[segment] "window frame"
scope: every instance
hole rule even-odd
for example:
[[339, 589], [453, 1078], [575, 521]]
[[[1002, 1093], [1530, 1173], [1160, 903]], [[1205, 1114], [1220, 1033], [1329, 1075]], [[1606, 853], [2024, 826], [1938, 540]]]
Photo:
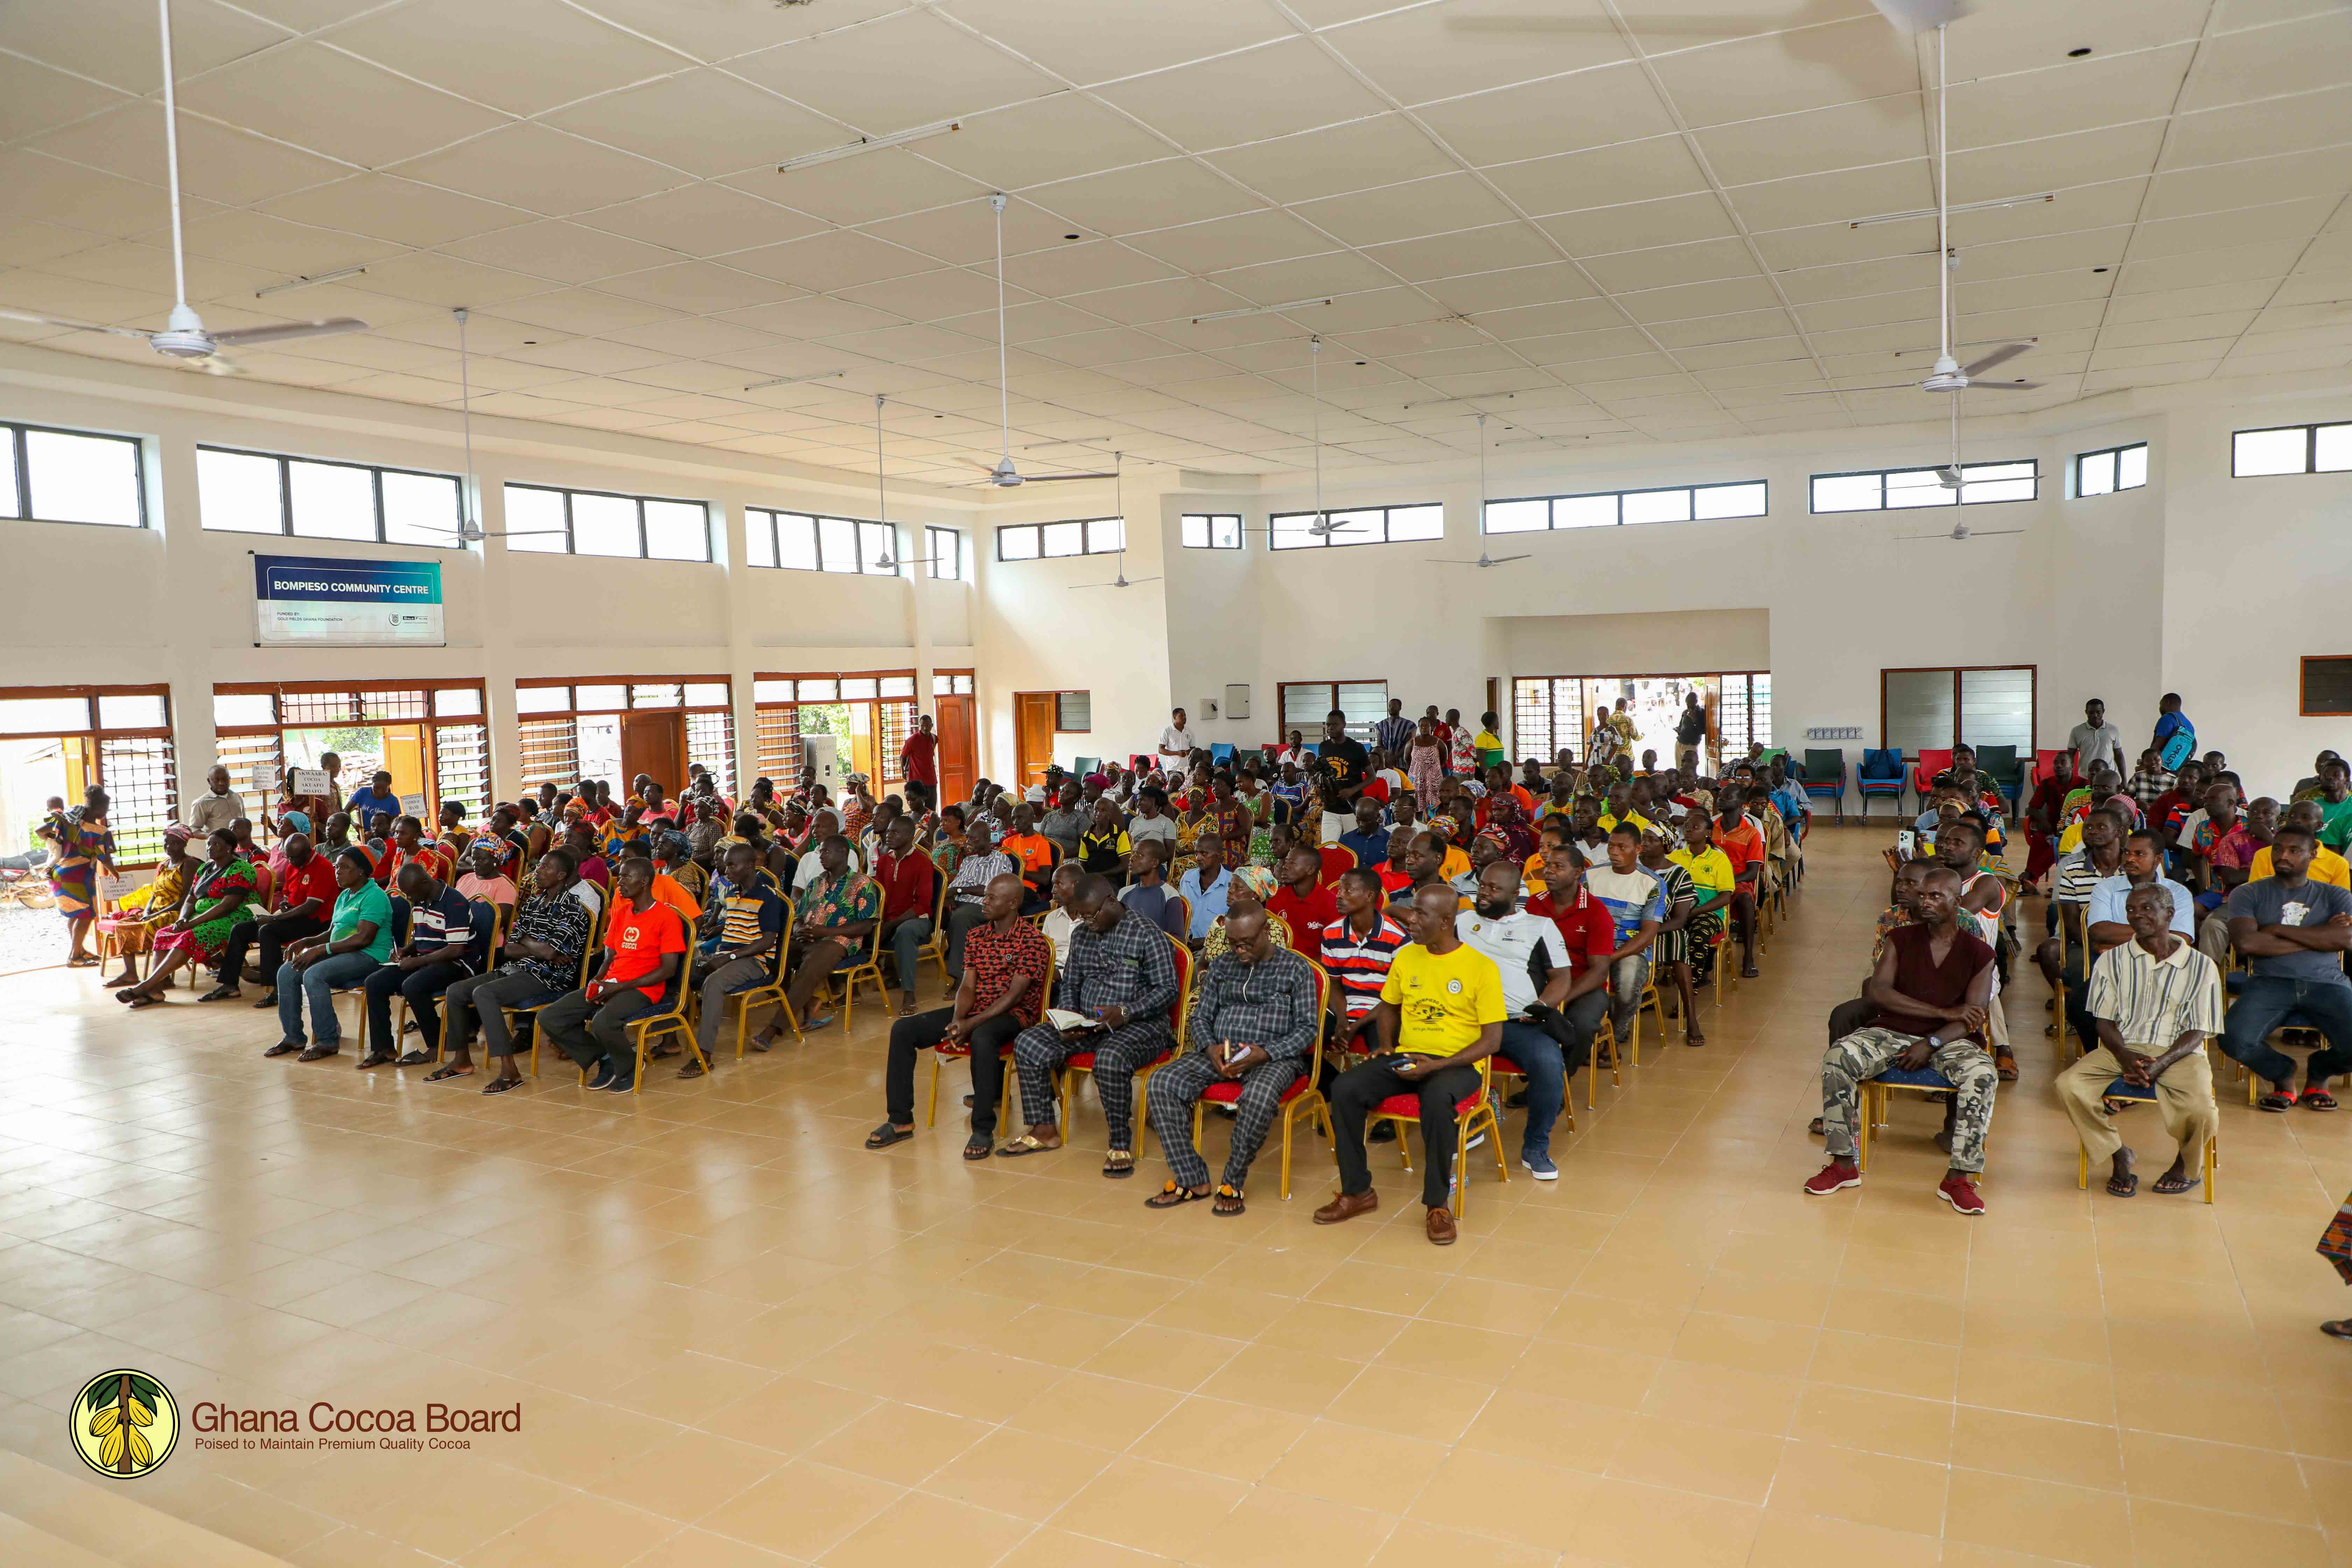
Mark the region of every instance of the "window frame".
[[[1091, 689], [1064, 689], [1055, 691], [1055, 734], [1092, 734]], [[1083, 698], [1087, 702], [1086, 725], [1074, 727], [1065, 725], [1065, 700], [1073, 697]]]
[[1307, 734], [1300, 725], [1307, 743], [1315, 743], [1322, 738], [1321, 727], [1330, 710], [1341, 708], [1337, 690], [1341, 686], [1379, 687], [1382, 689], [1379, 715], [1363, 724], [1360, 734], [1352, 724], [1346, 732], [1369, 747], [1376, 744], [1377, 726], [1386, 716], [1386, 705], [1390, 697], [1389, 683], [1385, 679], [1367, 680], [1349, 679], [1278, 681], [1275, 716], [1278, 742], [1286, 739], [1291, 725], [1286, 717], [1288, 710], [1287, 690], [1320, 688], [1327, 695], [1314, 731]]
[[[524, 711], [517, 700], [519, 728], [557, 724], [568, 726], [572, 779], [533, 780], [525, 769], [524, 789], [535, 789], [539, 782], [575, 785], [580, 782], [579, 719], [637, 712], [678, 713], [686, 717], [683, 737], [688, 752], [688, 761], [712, 763], [694, 755], [695, 717], [722, 716], [725, 721], [722, 782], [740, 774], [740, 740], [733, 728], [733, 689], [730, 678], [723, 674], [579, 675], [519, 678], [514, 683], [515, 691], [562, 689], [567, 694], [564, 707]], [[627, 699], [622, 706], [577, 706], [578, 687], [618, 687]], [[725, 701], [696, 703], [685, 700], [688, 687], [717, 684], [728, 693]], [[680, 699], [675, 702], [640, 700], [640, 688], [677, 687]], [[662, 781], [674, 801], [686, 785], [683, 776], [675, 783]], [[733, 790], [723, 788], [721, 793], [733, 799]]]
[[[1077, 559], [1084, 556], [1123, 553], [1127, 546], [1127, 520], [1122, 516], [1101, 515], [1073, 519], [1058, 519], [1031, 523], [997, 525], [994, 531], [995, 558], [998, 563]], [[1045, 528], [1073, 524], [1079, 525], [1082, 549], [1066, 554], [1046, 555], [1044, 549]], [[1120, 542], [1116, 548], [1097, 549], [1092, 546], [1092, 523], [1113, 521], [1119, 523]], [[1003, 552], [1006, 536], [1024, 532], [1035, 536], [1037, 549], [1032, 555], [1009, 557]]]
[[[1927, 471], [1939, 465], [1930, 463], [1891, 468], [1818, 473], [1811, 474], [1808, 483], [1808, 510], [1810, 515], [1844, 515], [1873, 512], [1938, 510], [1940, 506], [1921, 508], [1891, 507], [1886, 505], [1886, 480], [1891, 474]], [[2038, 501], [2041, 476], [2038, 458], [2022, 458], [1960, 464], [1962, 485], [1950, 504], [1957, 506], [2002, 504]], [[1967, 494], [1971, 469], [2012, 468], [2022, 466], [2032, 469], [2033, 494], [2026, 497], [1993, 497], [1970, 500]], [[1817, 487], [1822, 479], [1874, 478], [1878, 482], [1879, 499], [1876, 506], [1822, 509], [1817, 505]], [[1985, 479], [1974, 482], [1989, 483], [2015, 481]]]
[[[836, 575], [910, 577], [913, 562], [908, 553], [907, 523], [880, 521], [841, 514], [813, 512], [778, 507], [745, 506], [744, 510], [746, 533], [746, 565], [751, 569], [815, 572]], [[812, 529], [812, 546], [819, 563], [814, 568], [787, 565], [782, 562], [777, 523], [782, 518], [807, 519]], [[891, 530], [891, 543], [887, 547], [898, 554], [895, 568], [887, 573], [867, 571], [864, 554], [865, 529], [880, 526]], [[845, 571], [825, 564], [823, 522], [849, 523], [850, 547], [856, 564]], [[753, 527], [765, 525], [769, 531], [769, 562], [762, 563], [750, 561], [750, 533]]]
[[[876, 759], [873, 784], [877, 801], [894, 784], [904, 789], [898, 746], [889, 742], [895, 727], [900, 740], [914, 730], [916, 719], [928, 710], [916, 689], [917, 672], [909, 667], [886, 668], [792, 672], [757, 671], [753, 678], [754, 718], [753, 778], [766, 776], [784, 794], [796, 787], [803, 751], [797, 714], [802, 706], [869, 707], [868, 731], [874, 738]], [[803, 680], [832, 681], [837, 694], [844, 680], [872, 680], [877, 687], [876, 697], [801, 698], [796, 687]], [[770, 735], [791, 749], [792, 761], [772, 770], [763, 754]], [[793, 715], [789, 740], [783, 739], [782, 726], [763, 727], [761, 718], [790, 710]], [[793, 683], [793, 696], [758, 696], [761, 683]], [[885, 696], [878, 691], [883, 680], [905, 679], [908, 694]], [[852, 759], [845, 757], [845, 773], [854, 770]], [[971, 671], [934, 673], [960, 673], [969, 681]]]
[[[1974, 746], [1979, 743], [1968, 741], [1961, 731], [1964, 717], [1965, 677], [1970, 673], [2001, 673], [2023, 670], [2029, 679], [2028, 734], [2034, 740], [2037, 755], [2039, 748], [2039, 679], [2038, 663], [1985, 665], [1906, 667], [1885, 667], [1881, 668], [1880, 749], [1888, 749], [1888, 724], [1887, 676], [1895, 674], [1916, 675], [1948, 672], [1953, 679], [1951, 746], [1932, 749], [1951, 749], [1963, 744]], [[2026, 748], [2020, 748], [2021, 760], [2027, 761], [2029, 773], [2032, 760], [2026, 757]], [[1916, 754], [1910, 760], [1916, 765]]]
[[[1404, 543], [1443, 542], [1446, 534], [1444, 501], [1435, 501], [1324, 508], [1319, 511], [1313, 510], [1269, 513], [1267, 522], [1269, 552], [1332, 546], [1340, 535], [1328, 532], [1307, 542], [1281, 544], [1279, 524], [1287, 521], [1375, 512], [1381, 513], [1380, 537], [1344, 538], [1341, 547]], [[1433, 538], [1395, 539], [1389, 537], [1391, 512], [1415, 510], [1435, 506], [1439, 513], [1439, 531]]]
[[[1713, 684], [1706, 698], [1709, 727], [1698, 748], [1703, 759], [1711, 748], [1718, 753], [1717, 761], [1724, 767], [1745, 758], [1745, 742], [1735, 755], [1724, 724], [1731, 682], [1741, 682], [1741, 721], [1748, 740], [1755, 739], [1756, 682], [1766, 683], [1762, 696], [1768, 732], [1771, 727], [1771, 668], [1711, 670], [1612, 671], [1598, 675], [1515, 675], [1510, 678], [1508, 712], [1497, 714], [1510, 722], [1512, 753], [1523, 759], [1533, 754], [1548, 768], [1562, 745], [1558, 721], [1561, 683], [1572, 683], [1578, 688], [1574, 740], [1565, 742], [1582, 763], [1590, 763], [1592, 715], [1596, 706], [1594, 686], [1627, 681], [1673, 679]], [[1519, 689], [1528, 683], [1545, 686], [1542, 704], [1550, 716], [1550, 733], [1541, 753], [1531, 752], [1521, 731], [1527, 702]]]
[[[1580, 532], [1603, 526], [1633, 527], [1659, 526], [1653, 522], [1627, 522], [1624, 505], [1627, 497], [1680, 492], [1687, 493], [1689, 517], [1676, 521], [1689, 522], [1748, 520], [1769, 517], [1771, 501], [1769, 481], [1764, 479], [1669, 486], [1640, 487], [1622, 490], [1551, 494], [1489, 499], [1482, 504], [1479, 521], [1483, 537], [1517, 537], [1540, 532]], [[1699, 517], [1696, 500], [1702, 491], [1761, 487], [1764, 491], [1763, 510], [1749, 513], [1727, 514], [1721, 517]], [[1539, 502], [1547, 505], [1547, 527], [1496, 531], [1487, 527], [1488, 515], [1495, 507]], [[1618, 517], [1614, 524], [1561, 524], [1557, 518], [1558, 502], [1590, 501], [1611, 497], [1614, 501]]]
[[[479, 729], [482, 732], [481, 799], [466, 803], [478, 820], [483, 820], [497, 797], [490, 747], [492, 734], [487, 680], [481, 678], [419, 678], [409, 679], [390, 679], [215, 682], [212, 696], [268, 696], [272, 718], [268, 723], [215, 724], [215, 739], [271, 740], [276, 774], [267, 787], [271, 804], [284, 783], [286, 731], [334, 728], [333, 719], [289, 721], [284, 709], [285, 698], [350, 692], [357, 700], [352, 714], [341, 722], [386, 728], [415, 725], [423, 731], [426, 815], [436, 819], [443, 801], [441, 757], [444, 730]], [[365, 716], [369, 693], [423, 693], [425, 710], [416, 718], [370, 719]], [[477, 712], [441, 716], [436, 700], [437, 692], [466, 689], [478, 695]], [[265, 840], [276, 837], [276, 813], [266, 811], [254, 821], [257, 836]]]
[[[2147, 469], [2144, 460], [2141, 478], [2137, 483], [2126, 485], [2120, 482], [2122, 458], [2125, 453], [2135, 450], [2146, 453], [2149, 443], [2144, 440], [2078, 453], [2073, 460], [2073, 499], [2093, 499], [2147, 486]], [[2084, 462], [2104, 457], [2111, 459], [2116, 481], [2107, 489], [2085, 493], [2083, 483], [2083, 470]]]
[[[1223, 512], [1187, 512], [1180, 515], [1180, 548], [1194, 549], [1243, 551], [1245, 546], [1246, 525], [1244, 514]], [[1197, 518], [1204, 522], [1205, 542], [1197, 545], [1185, 536], [1184, 526]], [[1230, 543], [1218, 543], [1215, 524], [1228, 519], [1233, 526], [1233, 538]]]
[[[111, 432], [11, 421], [0, 423], [0, 431], [6, 434], [14, 467], [16, 515], [0, 521], [139, 531], [152, 531], [145, 466], [147, 440], [141, 437]], [[28, 435], [36, 433], [121, 442], [131, 447], [133, 485], [138, 505], [138, 522], [129, 525], [91, 521], [84, 520], [40, 518], [33, 513]]]
[[[561, 496], [563, 520], [563, 548], [560, 551], [531, 548], [512, 552], [527, 554], [561, 554], [584, 559], [628, 559], [675, 565], [714, 564], [718, 556], [713, 542], [712, 504], [708, 500], [660, 495], [637, 495], [527, 481], [504, 480], [501, 487], [502, 500], [505, 492], [520, 489]], [[572, 501], [575, 495], [628, 501], [635, 507], [637, 547], [634, 556], [577, 551]], [[692, 506], [703, 513], [702, 555], [694, 559], [650, 555], [645, 510], [647, 502]]]
[[[2321, 430], [2352, 429], [2352, 421], [2330, 420], [2305, 424], [2233, 430], [2231, 434], [2231, 477], [2234, 479], [2258, 478], [2308, 477], [2319, 474], [2352, 472], [2352, 466], [2325, 468], [2318, 467], [2318, 437]], [[2298, 469], [2261, 473], [2241, 473], [2238, 468], [2238, 442], [2242, 437], [2272, 434], [2298, 429], [2304, 434], [2304, 466]]]
[[[277, 537], [309, 540], [325, 543], [372, 543], [397, 549], [435, 548], [464, 552], [469, 543], [454, 531], [465, 520], [464, 476], [394, 466], [240, 447], [213, 443], [199, 443], [196, 447], [200, 471], [203, 453], [208, 452], [274, 461], [278, 468], [279, 515]], [[374, 533], [371, 539], [354, 539], [331, 535], [300, 533], [294, 531], [290, 465], [297, 462], [320, 467], [356, 469], [368, 473]], [[388, 540], [383, 481], [386, 474], [447, 481], [456, 487], [457, 504], [451, 538], [445, 544]], [[198, 481], [198, 520], [200, 530], [266, 538], [271, 535], [250, 530], [215, 528], [204, 520], [201, 478]]]
[[[95, 684], [0, 686], [0, 700], [80, 700], [87, 703], [86, 725], [71, 730], [9, 731], [8, 740], [57, 738], [60, 742], [80, 742], [88, 777], [111, 795], [125, 795], [109, 776], [106, 745], [115, 742], [161, 741], [166, 815], [140, 835], [152, 837], [153, 853], [143, 858], [126, 853], [117, 855], [118, 868], [143, 868], [162, 862], [162, 829], [171, 822], [184, 818], [173, 729], [172, 695], [168, 683], [146, 684]], [[102, 698], [152, 697], [162, 700], [163, 723], [156, 726], [109, 726], [103, 721]], [[126, 830], [117, 825], [110, 812], [108, 825], [117, 835], [119, 851], [126, 849]]]
[[[966, 544], [963, 530], [950, 525], [923, 524], [924, 560], [930, 581], [966, 581]], [[944, 574], [940, 572], [940, 538], [946, 535], [954, 552], [954, 570]]]

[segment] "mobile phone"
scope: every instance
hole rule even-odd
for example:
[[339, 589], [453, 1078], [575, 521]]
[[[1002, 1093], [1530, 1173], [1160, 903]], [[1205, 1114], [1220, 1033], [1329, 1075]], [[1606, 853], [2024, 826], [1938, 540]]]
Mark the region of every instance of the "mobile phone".
[[1898, 858], [1908, 860], [1917, 858], [1918, 836], [1916, 829], [1906, 826], [1898, 832], [1897, 849]]

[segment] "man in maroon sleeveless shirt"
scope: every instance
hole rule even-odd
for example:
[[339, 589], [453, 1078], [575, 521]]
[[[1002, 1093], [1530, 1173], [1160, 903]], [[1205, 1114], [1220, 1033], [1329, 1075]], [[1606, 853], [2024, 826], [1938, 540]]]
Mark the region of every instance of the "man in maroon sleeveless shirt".
[[1994, 1062], [1982, 1045], [1991, 994], [1993, 950], [1957, 923], [1960, 878], [1940, 864], [1927, 870], [1916, 891], [1916, 923], [1891, 930], [1864, 994], [1878, 1010], [1867, 1026], [1832, 1043], [1822, 1064], [1822, 1126], [1830, 1162], [1804, 1185], [1808, 1194], [1823, 1195], [1861, 1183], [1854, 1157], [1861, 1085], [1894, 1066], [1912, 1072], [1933, 1066], [1957, 1090], [1949, 1168], [1937, 1194], [1963, 1215], [1980, 1215], [1985, 1207], [1971, 1178], [1979, 1172], [1999, 1078]]

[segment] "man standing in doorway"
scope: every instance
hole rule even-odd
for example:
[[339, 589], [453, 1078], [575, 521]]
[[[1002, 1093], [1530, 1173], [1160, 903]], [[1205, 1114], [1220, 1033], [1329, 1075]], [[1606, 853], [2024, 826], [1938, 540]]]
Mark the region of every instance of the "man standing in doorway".
[[1696, 689], [1686, 692], [1685, 707], [1678, 718], [1675, 734], [1677, 768], [1685, 775], [1697, 773], [1701, 747], [1707, 734], [1707, 717]]
[[938, 802], [937, 739], [930, 715], [919, 716], [916, 729], [903, 743], [900, 755], [908, 805], [916, 814], [929, 813]]

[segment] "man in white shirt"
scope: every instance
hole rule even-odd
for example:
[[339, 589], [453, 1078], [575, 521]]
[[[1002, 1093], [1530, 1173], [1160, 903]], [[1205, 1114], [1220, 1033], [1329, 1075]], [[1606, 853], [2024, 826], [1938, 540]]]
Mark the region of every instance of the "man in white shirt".
[[2121, 757], [2122, 734], [2118, 727], [2105, 721], [2105, 706], [2101, 699], [2092, 699], [2084, 705], [2085, 722], [2074, 726], [2068, 736], [2068, 748], [2074, 755], [2075, 776], [2086, 779], [2094, 763], [2105, 763], [2122, 778]]
[[230, 774], [225, 766], [215, 765], [205, 777], [210, 794], [197, 799], [189, 811], [185, 821], [200, 837], [208, 838], [211, 833], [229, 826], [234, 821], [246, 815], [242, 795], [230, 788]]
[[1197, 742], [1188, 728], [1188, 717], [1185, 710], [1180, 707], [1172, 710], [1171, 721], [1163, 731], [1159, 740], [1158, 753], [1161, 758], [1171, 760], [1181, 766], [1197, 747]]
[[[1528, 1118], [1523, 1138], [1522, 1163], [1538, 1180], [1556, 1180], [1557, 1170], [1548, 1154], [1549, 1131], [1566, 1100], [1566, 1060], [1549, 1032], [1528, 1014], [1538, 1003], [1555, 1010], [1564, 1003], [1576, 977], [1561, 931], [1550, 918], [1517, 910], [1521, 880], [1518, 868], [1507, 858], [1491, 862], [1478, 876], [1473, 907], [1457, 912], [1454, 930], [1461, 942], [1492, 960], [1499, 970], [1506, 1008], [1500, 1051], [1520, 1068], [1528, 1080]], [[1529, 960], [1539, 946], [1549, 963], [1549, 975], [1539, 994], [1532, 976]]]

